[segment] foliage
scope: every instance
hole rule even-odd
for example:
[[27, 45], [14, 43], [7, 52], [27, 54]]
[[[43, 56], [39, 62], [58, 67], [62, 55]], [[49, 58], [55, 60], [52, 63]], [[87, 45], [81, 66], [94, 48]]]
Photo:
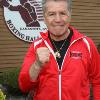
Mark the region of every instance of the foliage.
[[15, 94], [17, 94], [15, 93], [20, 94], [20, 91], [18, 85], [18, 78], [20, 70], [20, 67], [16, 68], [12, 70], [9, 70], [0, 74], [0, 85], [1, 83], [3, 87], [4, 86], [7, 90], [9, 93]]
[[6, 94], [5, 96], [1, 89], [0, 88], [0, 100], [6, 100]]

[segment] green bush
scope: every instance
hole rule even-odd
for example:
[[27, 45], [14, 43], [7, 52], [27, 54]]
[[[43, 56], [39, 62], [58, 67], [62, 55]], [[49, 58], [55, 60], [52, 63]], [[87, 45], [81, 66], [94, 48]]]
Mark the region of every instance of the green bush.
[[0, 88], [0, 100], [6, 100], [6, 94], [5, 96], [1, 89]]
[[20, 70], [20, 67], [16, 68], [15, 69], [6, 71], [7, 72], [0, 73], [0, 84], [1, 84], [6, 87], [8, 92], [12, 94], [17, 94], [15, 93], [20, 94], [20, 92], [18, 84], [18, 78]]

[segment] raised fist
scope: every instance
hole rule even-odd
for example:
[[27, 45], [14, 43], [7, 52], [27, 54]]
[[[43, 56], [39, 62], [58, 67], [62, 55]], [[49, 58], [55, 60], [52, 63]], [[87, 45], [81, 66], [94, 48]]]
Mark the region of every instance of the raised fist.
[[47, 63], [49, 61], [50, 57], [50, 52], [48, 48], [44, 47], [39, 47], [41, 48], [38, 48], [36, 52], [37, 58], [37, 62], [39, 62], [43, 65]]

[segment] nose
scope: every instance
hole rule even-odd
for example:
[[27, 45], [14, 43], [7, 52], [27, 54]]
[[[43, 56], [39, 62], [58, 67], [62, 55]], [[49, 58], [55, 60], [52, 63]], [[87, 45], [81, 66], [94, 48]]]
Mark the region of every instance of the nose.
[[58, 14], [56, 14], [55, 18], [55, 22], [61, 22], [62, 19], [60, 15]]

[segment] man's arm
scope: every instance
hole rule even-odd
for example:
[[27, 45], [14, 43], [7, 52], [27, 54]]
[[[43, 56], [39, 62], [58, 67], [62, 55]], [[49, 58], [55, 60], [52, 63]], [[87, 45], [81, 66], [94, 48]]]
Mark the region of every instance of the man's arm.
[[47, 47], [41, 47], [37, 49], [36, 52], [36, 58], [35, 62], [31, 65], [31, 67], [29, 71], [29, 73], [31, 80], [34, 79], [32, 80], [36, 80], [38, 76], [40, 71], [43, 67], [49, 60], [50, 56], [50, 52]]
[[93, 94], [94, 100], [100, 100], [100, 57], [96, 47], [92, 41], [90, 41], [91, 53], [91, 66], [89, 66], [90, 71], [89, 69], [90, 76], [90, 80], [92, 84]]
[[20, 89], [24, 92], [28, 92], [29, 91], [34, 87], [36, 86], [37, 82], [37, 80], [32, 80], [32, 82], [30, 78], [29, 71], [31, 66], [35, 61], [36, 56], [35, 55], [34, 44], [32, 44], [28, 50], [28, 51], [24, 59], [24, 62], [23, 63], [20, 71], [18, 80]]
[[49, 60], [50, 53], [48, 49], [45, 47], [38, 48], [37, 50], [34, 50], [34, 45], [32, 44], [28, 51], [28, 52], [24, 60], [24, 62], [21, 69], [19, 76], [19, 80], [18, 78], [20, 88], [23, 92], [27, 92], [31, 90], [32, 88], [36, 88], [37, 84], [39, 81], [38, 77], [40, 72], [43, 67]]
[[35, 61], [33, 65], [32, 63], [30, 70], [29, 69], [29, 74], [32, 81], [33, 79], [36, 80], [40, 72], [41, 68], [40, 66], [41, 66], [39, 62]]

